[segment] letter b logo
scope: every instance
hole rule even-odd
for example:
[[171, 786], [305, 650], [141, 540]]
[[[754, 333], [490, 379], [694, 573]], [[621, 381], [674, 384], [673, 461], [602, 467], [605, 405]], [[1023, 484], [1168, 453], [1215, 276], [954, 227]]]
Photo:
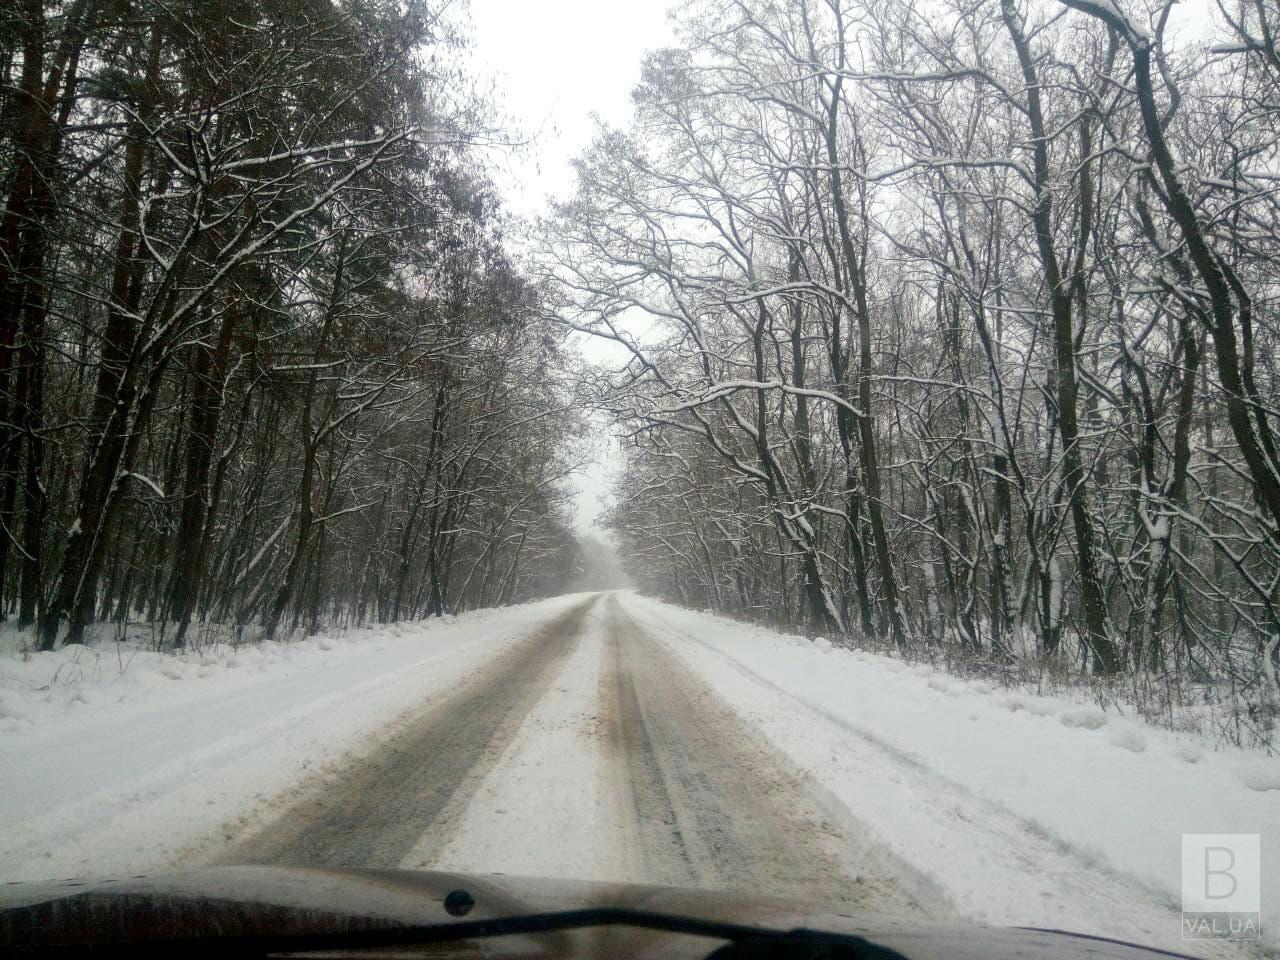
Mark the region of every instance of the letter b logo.
[[1227, 900], [1234, 896], [1240, 887], [1232, 871], [1236, 864], [1236, 857], [1232, 848], [1221, 846], [1205, 846], [1204, 851], [1204, 895], [1206, 900], [1213, 901]]
[[1260, 837], [1256, 834], [1183, 834], [1182, 839], [1182, 888], [1184, 912], [1256, 913], [1260, 910], [1261, 850]]

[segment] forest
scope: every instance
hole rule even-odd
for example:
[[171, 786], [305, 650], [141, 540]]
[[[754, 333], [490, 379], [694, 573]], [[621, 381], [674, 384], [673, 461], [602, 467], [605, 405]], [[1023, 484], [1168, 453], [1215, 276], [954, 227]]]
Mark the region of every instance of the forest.
[[474, 161], [475, 144], [494, 136], [490, 117], [448, 64], [462, 37], [437, 11], [422, 3], [245, 2], [24, 1], [0, 20], [0, 178], [4, 199], [0, 244], [0, 607], [20, 627], [36, 628], [41, 648], [80, 640], [92, 623], [168, 623], [162, 643], [183, 645], [193, 622], [249, 627], [269, 635], [338, 619], [387, 621], [517, 600], [558, 590], [576, 561], [566, 504], [580, 418], [569, 401], [564, 333], [543, 320], [540, 291], [509, 259], [497, 197]]
[[273, 637], [337, 622], [393, 621], [516, 602], [574, 588], [602, 554], [575, 536], [572, 501], [595, 422], [615, 431], [621, 460], [604, 526], [636, 587], [682, 604], [997, 672], [1018, 664], [1164, 691], [1159, 703], [1228, 690], [1242, 742], [1280, 711], [1280, 46], [1280, 8], [1266, 0], [688, 0], [671, 13], [675, 43], [646, 56], [628, 124], [603, 124], [576, 163], [576, 187], [533, 224], [513, 224], [484, 169], [504, 141], [496, 103], [474, 93], [455, 56], [470, 41], [449, 5], [428, 0], [21, 0], [0, 21], [0, 612], [43, 648], [81, 641], [95, 624], [151, 623], [167, 646], [215, 629]]
[[639, 586], [676, 601], [974, 663], [1040, 662], [1068, 674], [1119, 677], [1195, 696], [1208, 680], [1228, 685], [1245, 705], [1243, 724], [1268, 724], [1280, 692], [1280, 384], [1277, 379], [1280, 212], [1280, 8], [1265, 0], [1225, 0], [1188, 6], [1162, 0], [879, 0], [698, 0], [677, 12], [680, 43], [646, 59], [630, 128], [602, 130], [578, 165], [579, 190], [542, 225], [546, 265], [565, 321], [612, 344], [624, 361], [592, 386], [624, 436], [625, 466], [609, 521]]

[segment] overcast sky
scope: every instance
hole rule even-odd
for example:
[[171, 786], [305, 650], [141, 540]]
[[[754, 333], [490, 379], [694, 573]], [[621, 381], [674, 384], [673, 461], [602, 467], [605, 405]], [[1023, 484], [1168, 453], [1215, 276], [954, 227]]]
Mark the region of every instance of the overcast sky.
[[563, 193], [573, 184], [569, 163], [591, 140], [593, 111], [612, 122], [622, 123], [629, 114], [629, 92], [638, 79], [643, 52], [671, 42], [665, 12], [669, 0], [624, 0], [615, 3], [586, 0], [470, 0], [476, 74], [495, 77], [498, 106], [525, 132], [535, 137], [533, 145], [499, 161], [513, 181], [505, 184], [509, 209], [529, 217], [541, 211], [546, 193]]
[[[591, 142], [593, 112], [612, 123], [623, 124], [630, 113], [630, 90], [638, 80], [644, 51], [670, 44], [671, 36], [665, 12], [670, 0], [623, 0], [614, 3], [585, 0], [470, 0], [470, 17], [473, 24], [473, 73], [478, 79], [493, 78], [495, 98], [506, 119], [533, 139], [529, 146], [494, 157], [496, 177], [511, 211], [530, 218], [543, 211], [547, 194], [566, 195], [574, 182], [569, 162]], [[600, 510], [600, 496], [607, 490], [614, 461], [610, 441], [598, 436], [599, 462], [580, 479], [576, 519], [580, 530], [589, 531]]]

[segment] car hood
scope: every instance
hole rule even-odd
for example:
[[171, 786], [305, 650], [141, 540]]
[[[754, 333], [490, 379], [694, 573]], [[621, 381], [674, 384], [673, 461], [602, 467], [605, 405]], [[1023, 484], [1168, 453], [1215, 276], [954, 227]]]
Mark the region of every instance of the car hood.
[[[175, 939], [345, 935], [409, 926], [450, 926], [494, 918], [588, 910], [609, 912], [614, 925], [433, 944], [430, 956], [705, 957], [727, 940], [633, 926], [616, 921], [621, 911], [780, 930], [805, 929], [853, 935], [912, 960], [1036, 957], [1066, 960], [1176, 956], [1172, 954], [1085, 935], [1046, 930], [927, 924], [904, 918], [839, 913], [812, 903], [747, 894], [640, 885], [402, 870], [359, 870], [244, 866], [99, 880], [0, 885], [0, 952], [43, 945], [138, 944]], [[443, 904], [447, 895], [461, 889], [475, 903], [464, 916], [451, 916]]]

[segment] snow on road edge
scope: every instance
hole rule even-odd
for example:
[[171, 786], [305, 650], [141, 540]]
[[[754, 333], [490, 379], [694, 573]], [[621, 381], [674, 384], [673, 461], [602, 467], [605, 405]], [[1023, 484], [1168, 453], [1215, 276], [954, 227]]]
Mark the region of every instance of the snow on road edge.
[[0, 721], [0, 795], [0, 881], [122, 874], [204, 860], [252, 826], [280, 813], [301, 789], [351, 753], [370, 750], [398, 715], [445, 691], [541, 623], [573, 605], [581, 596], [569, 595], [542, 602], [467, 614], [453, 620], [389, 625], [291, 643], [273, 643], [178, 655], [126, 650], [80, 648], [30, 656], [0, 656]]
[[895, 659], [845, 650], [624, 593], [624, 607], [649, 631], [662, 639], [748, 721], [847, 806], [898, 854], [943, 885], [962, 914], [989, 923], [1052, 926], [1138, 940], [1185, 952], [1216, 952], [1218, 947], [1180, 940], [1181, 833], [1261, 834], [1262, 842], [1262, 932], [1269, 944], [1280, 943], [1280, 798], [1276, 760], [1240, 751], [1206, 752], [1189, 738], [1059, 699], [1008, 693]]

